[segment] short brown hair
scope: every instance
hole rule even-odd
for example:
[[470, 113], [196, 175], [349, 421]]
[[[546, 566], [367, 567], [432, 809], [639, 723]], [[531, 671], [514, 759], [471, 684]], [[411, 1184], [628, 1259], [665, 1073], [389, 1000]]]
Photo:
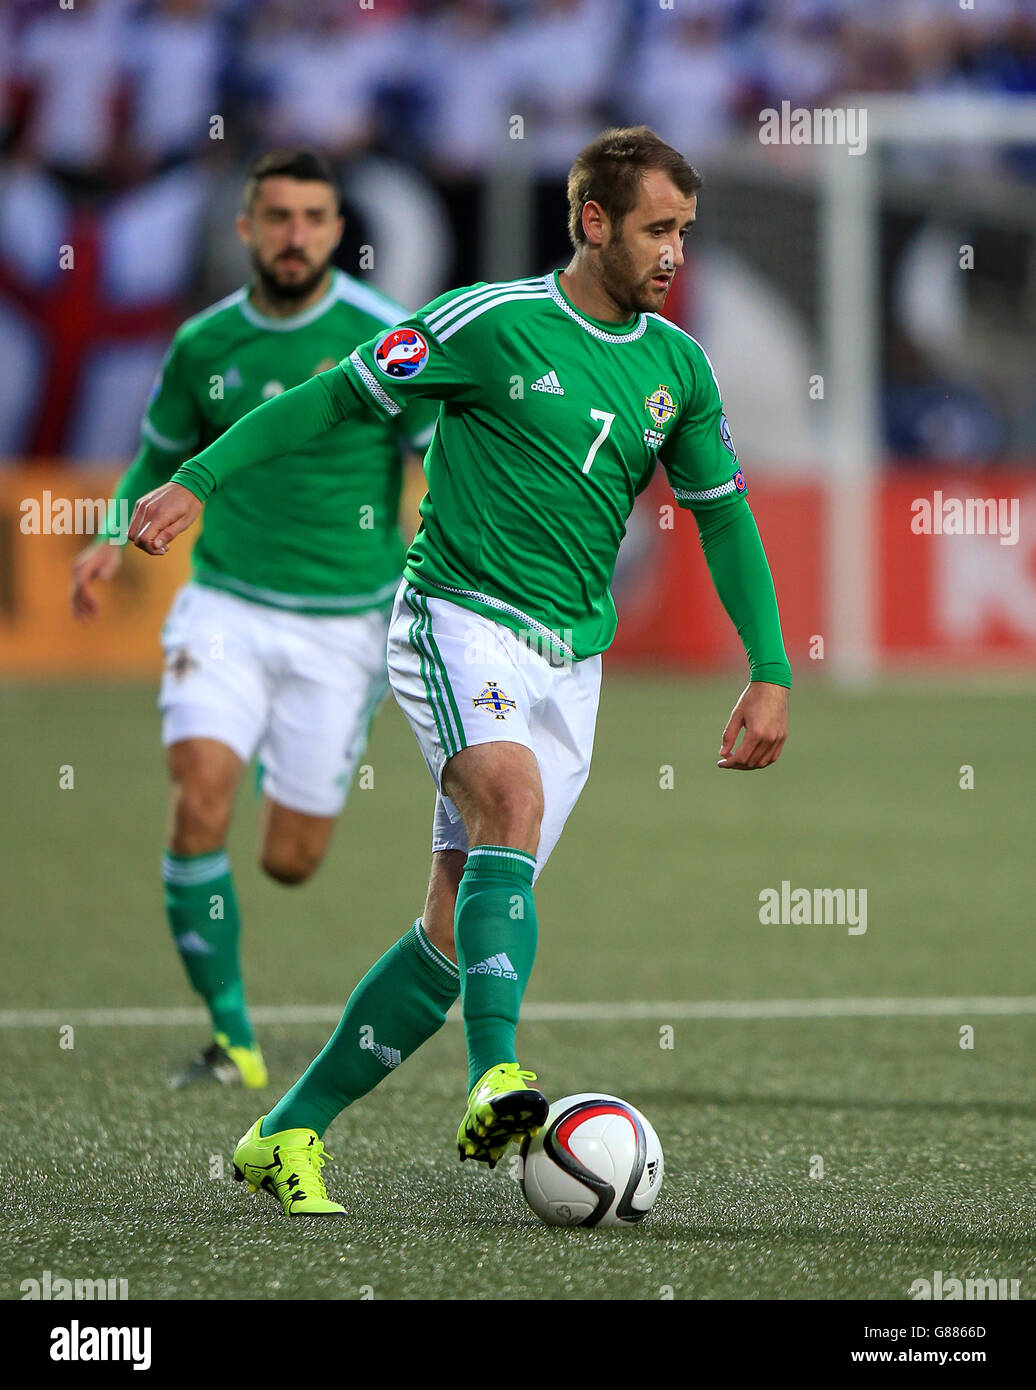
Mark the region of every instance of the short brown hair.
[[598, 202], [613, 224], [619, 223], [636, 204], [644, 174], [649, 170], [658, 169], [665, 173], [684, 196], [689, 197], [701, 188], [702, 177], [677, 150], [667, 144], [646, 125], [629, 128], [611, 128], [603, 132], [579, 153], [568, 176], [569, 236], [576, 249], [587, 241], [582, 226], [582, 211], [588, 200]]
[[312, 149], [297, 147], [278, 148], [258, 157], [248, 169], [242, 196], [242, 208], [250, 213], [260, 182], [269, 177], [287, 177], [300, 181], [319, 181], [329, 185], [334, 193], [336, 213], [341, 213], [341, 196], [338, 182], [332, 165], [321, 153]]

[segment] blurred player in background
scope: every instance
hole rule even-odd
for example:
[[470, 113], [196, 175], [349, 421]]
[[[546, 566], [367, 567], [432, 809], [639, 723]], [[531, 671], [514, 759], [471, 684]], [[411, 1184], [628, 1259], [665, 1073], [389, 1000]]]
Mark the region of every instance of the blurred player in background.
[[[646, 127], [606, 131], [579, 154], [568, 180], [572, 259], [562, 273], [452, 291], [357, 349], [339, 366], [254, 412], [136, 507], [129, 538], [160, 555], [239, 468], [247, 475], [292, 439], [314, 438], [343, 422], [394, 421], [414, 398], [444, 402], [426, 464], [428, 490], [395, 603], [387, 653], [393, 692], [411, 723], [436, 784], [431, 879], [423, 914], [357, 985], [335, 1034], [299, 1081], [241, 1140], [234, 1155], [236, 1175], [276, 1196], [287, 1215], [339, 1213], [320, 1177], [325, 1155], [320, 1135], [339, 1112], [369, 1090], [441, 1026], [451, 1001], [461, 995], [469, 1066], [467, 1106], [456, 1136], [460, 1156], [495, 1164], [508, 1143], [538, 1132], [549, 1102], [515, 1058], [515, 1031], [538, 940], [533, 888], [589, 773], [603, 653], [613, 639], [617, 618], [609, 587], [628, 515], [661, 461], [678, 502], [693, 511], [714, 584], [746, 647], [750, 678], [722, 732], [719, 767], [748, 771], [773, 764], [786, 741], [790, 679], [774, 588], [711, 364], [698, 342], [660, 315], [695, 217], [700, 175]], [[277, 464], [287, 501], [294, 480]]]
[[[190, 981], [210, 1009], [214, 1040], [173, 1085], [208, 1079], [260, 1088], [268, 1076], [248, 1015], [239, 958], [240, 918], [226, 843], [234, 797], [246, 763], [258, 753], [264, 791], [261, 862], [266, 873], [283, 884], [302, 884], [325, 856], [375, 709], [387, 689], [385, 653], [389, 609], [402, 569], [403, 545], [397, 522], [404, 453], [427, 444], [437, 407], [425, 404], [405, 416], [352, 423], [282, 449], [275, 461], [242, 474], [211, 506], [193, 554], [193, 579], [178, 593], [162, 633], [166, 665], [159, 701], [172, 790], [170, 832], [162, 869], [169, 925]], [[251, 253], [252, 283], [187, 321], [174, 337], [143, 422], [141, 448], [115, 492], [128, 506], [169, 478], [177, 465], [262, 403], [336, 364], [342, 354], [404, 316], [405, 310], [330, 264], [344, 228], [334, 171], [312, 151], [288, 148], [261, 157], [249, 172], [236, 229]], [[72, 609], [81, 619], [96, 615], [95, 583], [113, 577], [121, 558], [120, 541], [103, 537], [76, 559], [72, 582]]]

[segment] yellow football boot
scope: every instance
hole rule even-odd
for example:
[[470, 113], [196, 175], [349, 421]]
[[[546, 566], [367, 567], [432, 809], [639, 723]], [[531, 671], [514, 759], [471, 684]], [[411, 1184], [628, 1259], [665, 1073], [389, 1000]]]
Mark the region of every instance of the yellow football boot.
[[231, 1046], [226, 1033], [216, 1033], [212, 1042], [186, 1070], [171, 1079], [170, 1086], [175, 1090], [199, 1082], [213, 1081], [223, 1085], [241, 1085], [249, 1089], [258, 1089], [268, 1085], [268, 1074], [262, 1054], [258, 1047]]
[[489, 1068], [471, 1090], [465, 1114], [458, 1131], [457, 1138], [460, 1159], [473, 1158], [494, 1167], [508, 1144], [537, 1134], [548, 1113], [549, 1102], [542, 1092], [525, 1084], [536, 1080], [536, 1073], [519, 1069], [518, 1063], [505, 1063]]
[[234, 1177], [236, 1181], [245, 1181], [253, 1195], [262, 1189], [277, 1199], [287, 1216], [310, 1215], [320, 1216], [345, 1214], [345, 1208], [329, 1199], [320, 1170], [330, 1157], [314, 1130], [300, 1128], [281, 1131], [265, 1137], [259, 1133], [264, 1116], [259, 1118], [238, 1143], [233, 1155]]

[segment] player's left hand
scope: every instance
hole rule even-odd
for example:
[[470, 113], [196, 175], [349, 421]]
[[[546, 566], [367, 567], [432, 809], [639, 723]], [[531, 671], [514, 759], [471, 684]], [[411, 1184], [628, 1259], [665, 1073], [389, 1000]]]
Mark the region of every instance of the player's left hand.
[[[777, 760], [786, 740], [788, 731], [789, 690], [782, 686], [764, 682], [752, 682], [745, 688], [731, 714], [723, 733], [718, 767], [739, 770], [754, 770], [766, 767]], [[743, 727], [745, 734], [735, 752], [735, 744]]]

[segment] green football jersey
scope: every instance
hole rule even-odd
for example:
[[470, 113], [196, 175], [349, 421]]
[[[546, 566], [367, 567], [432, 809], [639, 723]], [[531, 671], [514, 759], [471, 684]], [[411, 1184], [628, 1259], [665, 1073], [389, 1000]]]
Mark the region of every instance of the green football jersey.
[[590, 319], [567, 300], [556, 272], [545, 277], [471, 286], [442, 296], [392, 330], [357, 348], [341, 365], [352, 372], [383, 420], [395, 419], [415, 397], [443, 401], [425, 466], [429, 489], [421, 507], [422, 525], [406, 557], [405, 575], [416, 587], [493, 618], [534, 641], [578, 661], [608, 648], [618, 621], [609, 585], [633, 503], [661, 462], [678, 502], [701, 513], [746, 491], [712, 366], [697, 340], [658, 314], [640, 312], [621, 325]]
[[[422, 449], [430, 437], [439, 406], [423, 401], [402, 416], [358, 419], [306, 442], [295, 451], [239, 474], [208, 506], [193, 555], [194, 579], [263, 604], [321, 615], [358, 612], [388, 603], [398, 585], [405, 548], [397, 525], [404, 446]], [[208, 444], [262, 402], [333, 366], [344, 352], [401, 319], [407, 310], [336, 269], [325, 297], [296, 316], [278, 319], [258, 312], [244, 287], [185, 323], [176, 334], [156, 384], [142, 427], [144, 443], [169, 455], [169, 476], [178, 461]]]

